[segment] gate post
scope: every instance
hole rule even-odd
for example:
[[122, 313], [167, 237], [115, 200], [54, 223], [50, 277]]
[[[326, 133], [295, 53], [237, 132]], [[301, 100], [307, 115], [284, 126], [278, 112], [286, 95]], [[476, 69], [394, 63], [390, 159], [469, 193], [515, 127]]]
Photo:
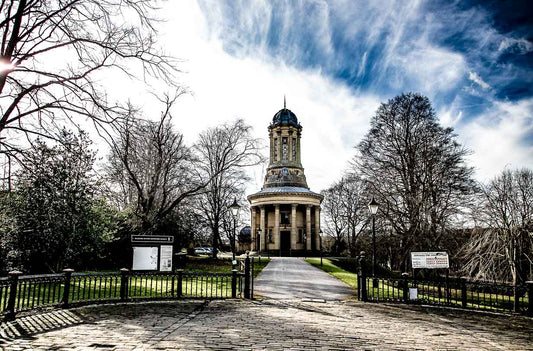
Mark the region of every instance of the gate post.
[[403, 299], [405, 303], [409, 303], [409, 291], [408, 274], [409, 273], [405, 272], [401, 274], [402, 276], [402, 283]]
[[10, 290], [7, 307], [8, 312], [6, 316], [6, 321], [14, 320], [16, 315], [15, 310], [16, 297], [17, 293], [19, 276], [23, 273], [19, 271], [12, 271], [8, 273], [10, 281]]
[[513, 304], [513, 312], [517, 313], [518, 311], [519, 313], [519, 301], [520, 297], [519, 292], [519, 287], [518, 281], [514, 284], [513, 289], [513, 295], [514, 299]]
[[250, 282], [251, 278], [250, 273], [251, 273], [250, 266], [250, 261], [249, 252], [246, 253], [245, 264], [245, 274], [244, 293], [244, 298], [246, 299], [250, 299]]
[[528, 305], [527, 314], [529, 317], [533, 317], [533, 281], [527, 281], [526, 284], [528, 292]]
[[178, 272], [178, 276], [177, 297], [180, 298], [182, 297], [182, 291], [183, 275], [183, 271], [184, 270], [180, 269], [176, 272]]
[[237, 278], [237, 270], [233, 268], [232, 273], [231, 287], [232, 293], [232, 298], [236, 298], [236, 294]]
[[359, 261], [359, 269], [358, 280], [359, 280], [358, 284], [359, 300], [364, 301], [364, 302], [368, 301], [367, 291], [366, 284], [366, 273], [365, 252], [361, 250]]
[[68, 269], [68, 268], [63, 270], [64, 276], [64, 289], [62, 301], [62, 308], [68, 308], [69, 306], [70, 287], [71, 283], [71, 276], [74, 271], [73, 269]]
[[462, 308], [467, 308], [467, 290], [466, 279], [464, 278], [459, 278], [460, 283], [461, 287], [461, 298]]
[[121, 268], [123, 269], [120, 269], [121, 275], [120, 295], [120, 297], [121, 301], [125, 301], [127, 300], [128, 286], [128, 276], [129, 270], [125, 268]]

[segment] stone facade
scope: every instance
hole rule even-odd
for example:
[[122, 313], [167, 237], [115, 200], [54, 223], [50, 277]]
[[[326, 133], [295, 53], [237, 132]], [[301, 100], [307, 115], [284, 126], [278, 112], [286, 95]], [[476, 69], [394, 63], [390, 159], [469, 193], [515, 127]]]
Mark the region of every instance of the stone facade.
[[251, 247], [253, 251], [277, 253], [284, 256], [305, 254], [318, 251], [320, 247], [320, 206], [323, 196], [309, 190], [301, 161], [301, 155], [300, 142], [302, 127], [298, 122], [296, 115], [285, 107], [274, 115], [272, 122], [268, 128], [270, 143], [270, 161], [267, 169], [263, 188], [258, 192], [248, 196], [251, 207], [251, 228], [252, 242]]

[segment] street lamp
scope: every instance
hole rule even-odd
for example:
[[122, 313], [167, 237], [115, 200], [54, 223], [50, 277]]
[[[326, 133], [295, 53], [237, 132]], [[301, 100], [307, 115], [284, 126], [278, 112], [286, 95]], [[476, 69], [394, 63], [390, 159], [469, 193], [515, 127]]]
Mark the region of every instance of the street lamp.
[[236, 221], [238, 213], [239, 213], [240, 207], [236, 200], [236, 198], [234, 198], [234, 202], [229, 206], [234, 219], [233, 248], [232, 263], [233, 265], [235, 261], [236, 247]]
[[379, 204], [375, 201], [374, 196], [371, 201], [368, 205], [368, 207], [372, 216], [372, 244], [373, 248], [372, 263], [372, 269], [373, 285], [375, 288], [377, 284], [377, 280], [375, 277], [376, 255], [376, 248], [375, 227], [375, 216], [378, 210], [379, 206]]

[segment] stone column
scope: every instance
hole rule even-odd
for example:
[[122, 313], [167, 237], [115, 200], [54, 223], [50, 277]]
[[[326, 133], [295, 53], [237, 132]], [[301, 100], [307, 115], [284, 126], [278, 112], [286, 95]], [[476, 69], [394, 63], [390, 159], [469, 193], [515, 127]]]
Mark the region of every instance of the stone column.
[[274, 231], [273, 235], [274, 237], [274, 249], [280, 249], [280, 226], [279, 228], [280, 222], [280, 205], [276, 203], [275, 208]]
[[301, 152], [300, 143], [300, 138], [301, 136], [299, 132], [297, 134], [297, 156], [296, 154], [298, 164], [302, 165], [301, 164], [301, 155], [300, 150]]
[[273, 133], [271, 132], [269, 133], [270, 145], [270, 164], [275, 163], [276, 161], [274, 158], [274, 148]]
[[287, 136], [288, 144], [288, 160], [293, 162], [295, 161], [292, 156], [293, 155], [292, 151], [293, 147], [292, 142], [292, 130], [289, 130], [288, 137]]
[[316, 241], [315, 242], [315, 246], [317, 251], [320, 250], [320, 213], [321, 209], [320, 206], [316, 206], [315, 209], [315, 237]]
[[253, 251], [257, 251], [258, 250], [257, 245], [257, 240], [256, 221], [256, 208], [254, 207], [250, 207], [251, 215], [251, 245], [250, 249]]
[[260, 251], [265, 251], [267, 246], [263, 245], [267, 242], [265, 238], [267, 238], [267, 231], [265, 227], [265, 208], [264, 206], [260, 206], [260, 228], [262, 232], [261, 233], [260, 247]]
[[297, 204], [292, 204], [291, 221], [291, 249], [296, 249], [297, 240], [298, 236], [298, 232], [296, 220], [296, 216]]
[[306, 208], [306, 239], [307, 237], [306, 248], [309, 251], [313, 250], [312, 249], [312, 241], [311, 222], [311, 205], [307, 205]]

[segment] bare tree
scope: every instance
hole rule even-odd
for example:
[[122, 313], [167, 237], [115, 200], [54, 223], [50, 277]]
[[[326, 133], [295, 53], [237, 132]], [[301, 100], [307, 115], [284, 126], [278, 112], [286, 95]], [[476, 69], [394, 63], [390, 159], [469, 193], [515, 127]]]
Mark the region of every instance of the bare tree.
[[463, 272], [476, 279], [511, 280], [516, 284], [524, 281], [531, 276], [531, 267], [533, 263], [533, 171], [529, 169], [522, 169], [514, 171], [506, 170], [488, 184], [482, 187], [481, 202], [480, 206], [473, 212], [478, 226], [473, 232], [469, 242], [465, 246], [462, 251], [462, 256], [467, 260]]
[[[223, 217], [227, 215], [228, 207], [234, 198], [240, 199], [244, 193], [245, 182], [249, 179], [244, 169], [264, 162], [264, 158], [261, 154], [259, 140], [251, 137], [251, 127], [245, 124], [243, 120], [239, 119], [232, 123], [226, 123], [216, 127], [208, 129], [201, 133], [195, 148], [199, 156], [199, 170], [209, 182], [205, 192], [199, 199], [199, 207], [207, 225], [212, 230], [213, 246], [213, 257], [217, 257], [218, 252], [221, 242], [221, 229]], [[232, 231], [225, 232], [233, 235]]]
[[354, 173], [348, 173], [335, 183], [329, 188], [322, 192], [325, 198], [322, 204], [326, 234], [334, 238], [334, 247], [335, 254], [339, 254], [347, 246], [353, 258], [357, 253], [356, 247], [358, 238], [368, 225], [367, 205], [368, 201], [364, 182], [361, 177]]
[[172, 213], [183, 200], [202, 192], [210, 179], [204, 179], [197, 173], [196, 160], [191, 150], [185, 145], [182, 134], [174, 131], [172, 127], [170, 110], [180, 93], [171, 98], [167, 95], [163, 101], [165, 107], [159, 121], [143, 120], [136, 118], [134, 110], [129, 120], [119, 126], [115, 139], [111, 140], [111, 153], [109, 159], [108, 169], [109, 179], [120, 197], [120, 202], [126, 206], [131, 207], [135, 216], [139, 220], [142, 232], [149, 234], [155, 232], [164, 219]]
[[371, 122], [371, 129], [358, 146], [359, 153], [354, 160], [355, 166], [367, 183], [369, 192], [380, 203], [379, 214], [385, 218], [393, 228], [394, 234], [400, 237], [401, 251], [400, 255], [401, 269], [405, 270], [409, 252], [414, 249], [432, 249], [443, 248], [445, 236], [455, 217], [461, 214], [474, 187], [472, 176], [473, 170], [465, 165], [465, 156], [469, 153], [457, 143], [452, 128], [443, 128], [439, 125], [432, 107], [427, 98], [417, 94], [410, 93], [398, 96], [379, 107]]
[[352, 173], [347, 175], [342, 179], [345, 183], [344, 195], [342, 198], [342, 204], [347, 224], [347, 228], [349, 240], [349, 248], [351, 256], [354, 257], [359, 253], [356, 249], [357, 247], [357, 241], [360, 236], [368, 226], [369, 220], [368, 207], [367, 205], [369, 201], [364, 182], [358, 174]]
[[345, 187], [345, 183], [344, 178], [340, 180], [327, 189], [321, 192], [324, 197], [322, 204], [322, 209], [324, 217], [325, 230], [325, 234], [333, 238], [334, 240], [332, 248], [333, 252], [333, 255], [338, 255], [343, 251], [346, 246], [346, 233], [348, 224], [346, 218], [344, 205]]
[[104, 87], [98, 86], [96, 74], [120, 71], [133, 77], [131, 64], [140, 64], [146, 75], [164, 79], [172, 85], [173, 62], [156, 48], [154, 20], [152, 13], [155, 9], [151, 0], [9, 0], [0, 2], [0, 37], [0, 154], [7, 159], [8, 166], [23, 150], [25, 144], [36, 136], [53, 138], [56, 127], [66, 121], [76, 120], [75, 126], [83, 120], [78, 117], [85, 117], [98, 124], [112, 122], [127, 112], [121, 105], [108, 103]]

